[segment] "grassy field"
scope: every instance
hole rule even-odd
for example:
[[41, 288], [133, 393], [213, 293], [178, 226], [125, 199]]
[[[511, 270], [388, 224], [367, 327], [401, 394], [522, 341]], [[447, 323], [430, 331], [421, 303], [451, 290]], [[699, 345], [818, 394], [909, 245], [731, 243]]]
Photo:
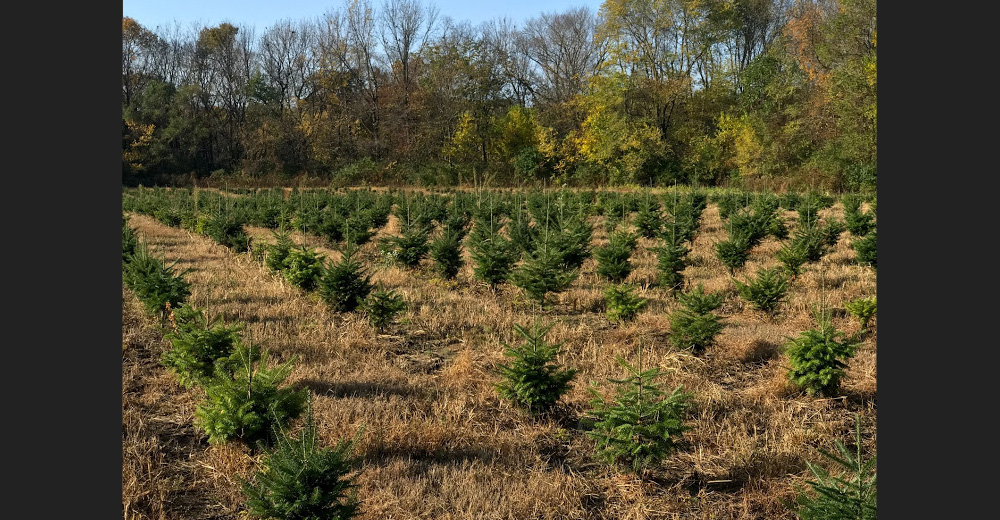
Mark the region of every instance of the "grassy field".
[[[835, 327], [851, 334], [860, 328], [843, 304], [876, 294], [875, 270], [854, 264], [849, 232], [845, 232], [833, 250], [791, 283], [787, 300], [774, 318], [753, 309], [738, 296], [731, 276], [714, 254], [713, 244], [727, 238], [716, 205], [707, 205], [683, 275], [691, 284], [726, 295], [719, 312], [726, 324], [715, 344], [698, 356], [668, 346], [669, 316], [679, 305], [665, 290], [654, 286], [656, 263], [652, 240], [640, 238], [629, 280], [649, 302], [634, 322], [617, 326], [604, 317], [603, 291], [606, 283], [597, 277], [592, 257], [555, 307], [540, 313], [518, 288], [506, 283], [494, 291], [473, 279], [470, 257], [454, 282], [439, 279], [426, 259], [419, 270], [407, 270], [383, 260], [376, 239], [399, 230], [395, 216], [359, 254], [373, 279], [403, 295], [409, 307], [394, 326], [378, 334], [360, 314], [335, 314], [314, 294], [297, 289], [247, 254], [237, 254], [205, 237], [164, 225], [144, 215], [130, 214], [130, 222], [151, 249], [184, 270], [193, 287], [189, 302], [229, 321], [245, 323], [244, 339], [268, 348], [278, 361], [298, 357], [288, 384], [311, 388], [321, 436], [327, 446], [361, 432], [357, 446], [360, 519], [498, 519], [795, 518], [787, 504], [810, 476], [805, 462], [826, 462], [817, 452], [851, 440], [855, 414], [860, 415], [865, 454], [876, 456], [876, 334], [866, 336], [847, 372], [838, 398], [810, 398], [787, 381], [788, 359], [781, 349], [788, 339], [815, 325], [811, 310], [823, 300], [832, 308]], [[249, 476], [259, 457], [238, 443], [212, 446], [192, 422], [202, 391], [182, 388], [158, 360], [168, 347], [159, 325], [123, 286], [123, 511], [126, 519], [237, 519], [246, 515], [239, 481]], [[625, 376], [615, 356], [634, 362], [640, 348], [644, 366], [659, 366], [666, 372], [665, 389], [681, 385], [694, 396], [679, 451], [643, 478], [594, 458], [594, 441], [581, 432], [580, 420], [589, 408], [591, 383], [606, 397], [614, 390], [608, 379]], [[536, 318], [554, 325], [546, 338], [564, 344], [560, 363], [579, 370], [572, 387], [552, 416], [534, 419], [497, 396], [495, 367], [504, 361], [505, 343], [517, 343], [514, 324], [531, 325]], [[755, 248], [737, 280], [775, 264], [779, 242], [769, 237]], [[295, 233], [292, 237], [336, 260], [341, 256], [323, 238]], [[269, 228], [247, 228], [256, 242], [274, 240]], [[594, 225], [594, 248], [608, 242], [604, 227]], [[820, 216], [843, 218], [839, 202]]]

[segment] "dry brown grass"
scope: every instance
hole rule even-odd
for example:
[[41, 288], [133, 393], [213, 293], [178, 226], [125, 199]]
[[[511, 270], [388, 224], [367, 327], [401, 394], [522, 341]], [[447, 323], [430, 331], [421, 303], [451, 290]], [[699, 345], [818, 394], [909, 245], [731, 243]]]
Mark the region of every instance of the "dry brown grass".
[[[699, 357], [668, 347], [669, 314], [678, 306], [671, 296], [656, 286], [639, 290], [650, 302], [634, 323], [615, 327], [603, 315], [603, 287], [591, 258], [556, 308], [540, 314], [545, 322], [556, 322], [547, 339], [565, 344], [561, 363], [580, 369], [575, 384], [551, 418], [530, 418], [497, 397], [495, 364], [504, 361], [504, 343], [517, 341], [511, 325], [532, 323], [540, 313], [516, 288], [505, 284], [495, 292], [473, 281], [470, 258], [454, 283], [441, 280], [425, 264], [415, 272], [382, 262], [374, 240], [359, 251], [374, 280], [402, 294], [409, 306], [397, 324], [378, 335], [360, 315], [333, 313], [315, 296], [294, 288], [248, 255], [236, 255], [207, 239], [136, 214], [130, 220], [153, 249], [182, 268], [191, 267], [192, 303], [246, 325], [246, 336], [270, 349], [277, 359], [299, 358], [288, 383], [312, 388], [320, 431], [328, 445], [364, 430], [358, 444], [361, 518], [521, 519], [526, 518], [621, 519], [672, 518], [793, 518], [781, 501], [794, 497], [794, 486], [807, 476], [805, 461], [819, 461], [816, 448], [832, 448], [834, 439], [849, 440], [854, 413], [861, 413], [867, 450], [875, 454], [876, 386], [875, 341], [870, 336], [850, 364], [841, 399], [806, 398], [785, 380], [787, 363], [780, 346], [790, 337], [813, 325], [810, 310], [822, 297], [836, 310], [849, 300], [875, 294], [875, 275], [870, 269], [852, 265], [847, 232], [834, 251], [795, 280], [776, 319], [761, 314], [739, 300], [727, 271], [714, 255], [713, 244], [726, 238], [715, 205], [708, 205], [684, 275], [690, 282], [727, 295], [720, 312], [726, 324], [716, 344]], [[137, 380], [134, 400], [125, 401], [126, 363], [123, 359], [123, 423], [140, 432], [139, 423], [166, 411], [142, 406], [141, 399], [180, 408], [173, 411], [174, 428], [185, 429], [194, 463], [135, 440], [128, 455], [123, 436], [123, 506], [126, 501], [126, 467], [132, 476], [127, 500], [143, 504], [142, 518], [163, 518], [180, 473], [189, 482], [201, 482], [200, 501], [178, 517], [198, 518], [210, 503], [217, 518], [239, 515], [241, 504], [235, 477], [248, 475], [254, 460], [238, 447], [209, 447], [190, 423], [198, 392], [182, 390], [148, 359], [146, 370], [130, 373]], [[588, 383], [594, 381], [605, 396], [612, 392], [606, 378], [623, 376], [615, 356], [632, 359], [641, 346], [645, 365], [663, 367], [668, 388], [681, 384], [695, 397], [683, 448], [643, 480], [594, 460], [592, 443], [577, 426], [589, 403]], [[630, 283], [655, 281], [655, 260], [650, 240], [641, 239]], [[778, 263], [773, 254], [781, 246], [770, 238], [755, 249], [740, 277]], [[340, 256], [320, 238], [296, 235], [295, 240], [316, 247], [333, 260]], [[834, 316], [836, 327], [851, 333], [859, 326], [842, 311]], [[250, 228], [256, 240], [271, 240], [270, 230]], [[607, 240], [602, 226], [595, 226], [595, 246]], [[153, 337], [138, 342], [153, 350], [164, 348]], [[380, 237], [396, 228], [393, 218]], [[123, 344], [127, 331], [123, 304]]]

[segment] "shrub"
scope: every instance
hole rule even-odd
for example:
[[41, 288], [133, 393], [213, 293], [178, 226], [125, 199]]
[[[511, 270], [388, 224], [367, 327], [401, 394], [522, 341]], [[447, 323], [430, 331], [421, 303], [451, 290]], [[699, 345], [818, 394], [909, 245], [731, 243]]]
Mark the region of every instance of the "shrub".
[[852, 315], [858, 318], [862, 333], [866, 331], [871, 318], [875, 316], [877, 308], [877, 301], [875, 296], [865, 298], [859, 298], [845, 304], [845, 309]]
[[179, 273], [174, 271], [175, 262], [165, 266], [162, 260], [153, 256], [144, 242], [138, 242], [134, 252], [123, 265], [123, 283], [129, 287], [150, 313], [162, 316], [166, 315], [168, 305], [175, 308], [182, 304], [190, 294], [190, 284], [183, 279], [186, 270]]
[[289, 233], [285, 232], [272, 232], [276, 240], [274, 244], [268, 245], [265, 250], [265, 264], [272, 272], [281, 272], [285, 267], [285, 262], [295, 244], [292, 240]]
[[510, 280], [516, 286], [523, 289], [529, 297], [537, 301], [543, 309], [548, 302], [546, 297], [550, 293], [558, 293], [564, 291], [578, 276], [577, 270], [566, 268], [562, 261], [562, 256], [554, 246], [550, 246], [546, 243], [542, 243], [539, 248], [531, 253], [523, 264], [511, 273]]
[[445, 229], [439, 237], [431, 244], [430, 249], [434, 264], [435, 269], [444, 279], [453, 279], [457, 274], [463, 265], [463, 261], [461, 253], [460, 231]]
[[637, 244], [637, 235], [625, 231], [619, 231], [611, 234], [608, 245], [594, 249], [597, 263], [596, 274], [614, 283], [622, 283], [632, 271], [632, 266], [629, 260]]
[[314, 249], [303, 245], [290, 250], [284, 262], [283, 274], [288, 282], [306, 291], [311, 291], [316, 288], [317, 284], [324, 272], [324, 266], [325, 256], [319, 253]]
[[686, 256], [691, 251], [680, 242], [680, 236], [675, 234], [662, 234], [663, 244], [652, 249], [657, 254], [657, 271], [659, 283], [673, 292], [681, 288], [684, 281], [682, 272], [687, 266]]
[[236, 439], [254, 448], [259, 443], [271, 443], [274, 439], [274, 431], [300, 415], [308, 397], [308, 389], [278, 388], [293, 371], [294, 357], [269, 369], [265, 364], [269, 358], [267, 349], [261, 352], [250, 346], [237, 345], [231, 358], [234, 362], [225, 368], [219, 368], [214, 375], [205, 385], [206, 396], [204, 401], [197, 406], [195, 413], [195, 424], [205, 431], [211, 444], [220, 444]]
[[122, 259], [123, 263], [127, 261], [130, 256], [134, 254], [138, 245], [138, 238], [136, 232], [129, 224], [127, 216], [123, 215], [122, 220]]
[[854, 451], [849, 450], [839, 439], [834, 441], [839, 454], [834, 454], [821, 449], [819, 451], [824, 457], [839, 466], [842, 474], [834, 477], [827, 469], [807, 461], [807, 466], [815, 479], [807, 482], [813, 493], [807, 493], [800, 489], [796, 499], [796, 513], [803, 520], [851, 519], [862, 520], [875, 520], [877, 511], [877, 489], [876, 456], [866, 461], [862, 459], [861, 445], [860, 418], [856, 416]]
[[237, 252], [245, 252], [249, 250], [250, 246], [250, 239], [245, 233], [242, 220], [232, 214], [226, 213], [219, 213], [212, 216], [204, 225], [204, 233], [218, 243]]
[[359, 504], [354, 492], [355, 485], [351, 474], [357, 462], [350, 455], [354, 448], [354, 441], [341, 441], [332, 447], [321, 447], [310, 400], [307, 406], [305, 423], [297, 436], [292, 437], [281, 432], [275, 432], [276, 449], [267, 455], [262, 462], [263, 468], [256, 471], [249, 481], [241, 481], [241, 487], [247, 498], [247, 508], [252, 516], [264, 519], [305, 520], [332, 519], [345, 520], [356, 515]]
[[217, 362], [226, 362], [233, 353], [235, 347], [240, 341], [239, 335], [243, 327], [242, 324], [224, 324], [217, 318], [209, 320], [202, 311], [184, 304], [173, 313], [174, 330], [166, 334], [166, 338], [171, 342], [171, 348], [165, 351], [161, 358], [161, 364], [173, 371], [183, 386], [190, 387], [195, 384], [203, 385], [215, 375]]
[[828, 314], [821, 311], [816, 317], [819, 326], [802, 332], [798, 337], [790, 340], [785, 347], [790, 362], [789, 379], [812, 396], [819, 395], [834, 396], [839, 389], [839, 384], [848, 365], [844, 362], [856, 353], [857, 343], [846, 337], [842, 331], [835, 329]]
[[844, 205], [846, 229], [855, 237], [863, 237], [873, 230], [875, 226], [874, 218], [872, 213], [865, 213], [860, 210], [861, 198], [855, 195], [850, 197], [845, 196], [843, 200]]
[[428, 240], [429, 234], [426, 228], [415, 226], [411, 226], [405, 230], [398, 236], [388, 238], [388, 243], [392, 250], [397, 261], [406, 267], [413, 268], [418, 266], [429, 250]]
[[716, 293], [708, 294], [704, 293], [703, 287], [700, 283], [697, 288], [687, 293], [680, 293], [679, 298], [682, 307], [670, 315], [669, 319], [671, 326], [670, 330], [669, 341], [675, 348], [690, 350], [696, 354], [703, 351], [714, 342], [715, 338], [724, 327], [720, 317], [712, 312], [722, 305], [722, 295]]
[[851, 245], [855, 251], [855, 262], [862, 265], [869, 265], [874, 269], [876, 268], [877, 252], [877, 230], [872, 230], [869, 234], [860, 239], [854, 240]]
[[755, 278], [749, 280], [745, 283], [734, 279], [735, 284], [741, 297], [752, 304], [755, 308], [769, 314], [773, 315], [779, 304], [784, 301], [788, 286], [788, 281], [783, 275], [781, 267], [770, 269], [758, 269]]
[[802, 267], [807, 261], [805, 250], [796, 244], [789, 245], [785, 244], [776, 254], [776, 258], [782, 263], [782, 267], [793, 281], [803, 271]]
[[647, 194], [646, 200], [642, 202], [634, 220], [633, 224], [641, 236], [648, 238], [654, 238], [663, 229], [663, 217], [661, 213], [659, 201]]
[[515, 347], [505, 344], [505, 355], [514, 359], [508, 364], [500, 364], [497, 372], [503, 379], [496, 387], [500, 396], [533, 413], [542, 413], [550, 410], [571, 385], [571, 381], [577, 372], [575, 369], [564, 369], [553, 360], [561, 353], [561, 343], [553, 345], [546, 343], [544, 337], [553, 325], [542, 327], [537, 322], [532, 333], [516, 323], [513, 327], [518, 334], [524, 338], [525, 342]]
[[354, 257], [357, 250], [352, 246], [348, 246], [342, 253], [340, 261], [328, 267], [323, 273], [318, 283], [318, 291], [322, 299], [336, 312], [352, 312], [364, 303], [372, 288], [371, 280], [365, 269]]
[[606, 313], [607, 318], [613, 322], [625, 322], [632, 321], [637, 315], [640, 310], [645, 307], [647, 300], [635, 294], [633, 286], [623, 284], [618, 286], [608, 286], [604, 293], [607, 308]]
[[406, 308], [406, 304], [402, 297], [393, 290], [386, 290], [383, 286], [379, 285], [377, 289], [368, 296], [364, 303], [364, 309], [371, 325], [380, 331], [384, 330], [387, 325], [390, 324], [395, 316]]
[[594, 428], [586, 433], [597, 441], [596, 449], [598, 457], [611, 464], [626, 463], [637, 473], [666, 458], [675, 450], [677, 442], [688, 427], [683, 424], [685, 413], [690, 404], [691, 394], [685, 393], [682, 386], [678, 386], [667, 396], [656, 379], [662, 375], [658, 367], [641, 371], [641, 358], [639, 368], [634, 367], [618, 356], [617, 362], [628, 371], [628, 377], [624, 379], [609, 379], [618, 387], [612, 401], [605, 401], [592, 386], [589, 390], [594, 397], [591, 402], [592, 410], [588, 413], [595, 419]]
[[748, 236], [743, 234], [736, 234], [728, 239], [715, 244], [716, 255], [723, 264], [729, 271], [730, 275], [734, 274], [735, 270], [744, 266], [749, 257], [749, 252], [752, 247]]

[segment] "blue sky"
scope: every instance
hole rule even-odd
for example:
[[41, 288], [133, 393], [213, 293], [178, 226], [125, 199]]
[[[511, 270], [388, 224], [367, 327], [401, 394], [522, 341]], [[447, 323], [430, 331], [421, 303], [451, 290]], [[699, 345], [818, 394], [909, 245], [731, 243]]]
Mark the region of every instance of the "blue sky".
[[[330, 8], [340, 8], [344, 5], [343, 0], [289, 0], [283, 1], [259, 0], [123, 0], [123, 15], [134, 19], [146, 28], [155, 31], [157, 26], [172, 26], [174, 21], [179, 22], [183, 29], [197, 23], [206, 26], [215, 26], [225, 21], [238, 25], [253, 26], [259, 33], [279, 20], [288, 19], [296, 21], [320, 16]], [[544, 12], [562, 12], [571, 7], [587, 6], [596, 12], [602, 0], [510, 0], [502, 2], [476, 2], [468, 0], [424, 0], [424, 4], [433, 4], [437, 6], [441, 17], [448, 16], [457, 21], [467, 20], [474, 25], [496, 18], [507, 17], [520, 26], [525, 20], [535, 17]], [[373, 6], [379, 6], [383, 0], [371, 0]]]

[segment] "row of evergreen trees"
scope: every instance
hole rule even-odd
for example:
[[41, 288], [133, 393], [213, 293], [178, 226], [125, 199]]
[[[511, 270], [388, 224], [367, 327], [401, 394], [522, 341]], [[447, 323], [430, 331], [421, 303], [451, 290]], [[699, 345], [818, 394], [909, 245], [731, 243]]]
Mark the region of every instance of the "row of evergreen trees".
[[[358, 505], [353, 479], [357, 461], [351, 457], [354, 440], [340, 441], [333, 447], [321, 446], [312, 411], [312, 396], [307, 388], [296, 389], [284, 385], [296, 362], [295, 357], [269, 367], [270, 352], [258, 348], [242, 338], [243, 324], [225, 323], [217, 316], [209, 318], [204, 311], [186, 302], [191, 288], [182, 275], [151, 253], [123, 217], [122, 236], [123, 282], [163, 324], [165, 336], [172, 346], [161, 354], [161, 364], [175, 375], [183, 387], [201, 392], [203, 396], [195, 411], [195, 426], [204, 431], [210, 444], [241, 442], [263, 455], [255, 472], [247, 479], [241, 479], [241, 488], [247, 498], [246, 504], [249, 514], [259, 518], [307, 519], [324, 518], [349, 518], [357, 512]], [[305, 412], [306, 418], [297, 435], [291, 436], [290, 425]]]

